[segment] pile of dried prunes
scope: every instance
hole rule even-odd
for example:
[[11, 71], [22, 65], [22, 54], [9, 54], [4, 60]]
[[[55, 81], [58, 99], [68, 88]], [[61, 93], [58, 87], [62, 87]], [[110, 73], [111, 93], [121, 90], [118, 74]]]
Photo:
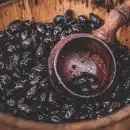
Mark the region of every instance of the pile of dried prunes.
[[105, 116], [113, 112], [118, 110], [126, 105], [130, 103], [130, 50], [126, 46], [122, 45], [117, 41], [114, 43], [109, 45], [113, 52], [116, 58], [117, 66], [117, 74], [112, 89], [108, 90], [105, 94], [97, 98], [84, 101], [79, 100], [73, 100], [63, 97], [53, 89], [51, 84], [49, 80], [47, 67], [48, 57], [51, 50], [58, 41], [62, 39], [66, 36], [70, 34], [79, 33], [92, 33], [92, 31], [97, 29], [104, 24], [103, 20], [94, 14], [90, 12], [89, 18], [83, 15], [78, 16], [78, 18], [74, 18], [72, 10], [67, 10], [64, 15], [57, 15], [54, 19], [52, 23], [43, 23], [31, 21], [29, 20], [25, 21], [17, 20], [10, 23], [6, 30], [0, 32], [0, 111], [11, 115], [17, 117], [23, 118], [23, 119], [39, 121], [54, 123], [67, 122], [86, 120], [95, 119]]

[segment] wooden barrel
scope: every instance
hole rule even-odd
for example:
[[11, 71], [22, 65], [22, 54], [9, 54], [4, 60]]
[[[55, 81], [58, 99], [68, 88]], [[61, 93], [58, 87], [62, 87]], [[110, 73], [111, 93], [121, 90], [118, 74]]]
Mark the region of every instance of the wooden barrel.
[[[63, 14], [68, 8], [74, 9], [75, 15], [78, 15], [83, 14], [88, 16], [90, 12], [92, 12], [104, 19], [108, 16], [108, 11], [107, 9], [103, 7], [99, 7], [91, 3], [91, 0], [19, 0], [15, 1], [11, 1], [0, 5], [0, 30], [1, 30], [5, 29], [10, 22], [14, 20], [19, 19], [28, 20], [26, 19], [33, 20], [43, 22], [47, 22], [52, 21], [55, 15], [59, 14]], [[130, 130], [130, 106], [126, 106], [126, 107], [110, 115], [100, 119], [96, 120], [85, 121], [77, 123], [63, 124], [59, 124], [55, 125], [53, 124], [41, 123], [30, 121], [19, 119], [16, 118], [2, 113], [0, 115], [0, 129], [3, 130], [92, 130], [90, 129], [99, 130]], [[118, 32], [117, 33], [117, 37], [120, 41], [121, 43], [126, 45], [130, 47], [130, 26], [128, 25], [123, 26], [125, 27], [120, 28]], [[104, 0], [105, 2], [104, 6], [107, 7], [111, 8], [124, 1], [125, 0]]]

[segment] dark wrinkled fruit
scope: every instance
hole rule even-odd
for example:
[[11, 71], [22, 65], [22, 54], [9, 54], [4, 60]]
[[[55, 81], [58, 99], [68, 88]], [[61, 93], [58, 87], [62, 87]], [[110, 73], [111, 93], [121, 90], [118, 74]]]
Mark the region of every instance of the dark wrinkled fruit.
[[52, 122], [57, 123], [61, 122], [61, 118], [58, 116], [52, 116], [51, 119]]
[[68, 32], [66, 31], [62, 31], [59, 35], [60, 39], [64, 39], [68, 34]]
[[[21, 68], [30, 67], [32, 63], [32, 59], [30, 58], [26, 58], [20, 61], [20, 66]], [[31, 68], [27, 68], [25, 69], [29, 69]]]
[[89, 22], [88, 18], [86, 16], [82, 15], [81, 14], [78, 18], [78, 19], [81, 25], [82, 24], [88, 24]]
[[33, 44], [32, 43], [32, 39], [30, 38], [25, 39], [27, 40], [22, 41], [22, 47], [25, 49], [29, 49]]
[[0, 61], [0, 70], [3, 70], [5, 66], [5, 64], [4, 63]]
[[46, 114], [40, 114], [42, 115], [38, 115], [38, 120], [41, 121], [48, 121], [49, 120], [49, 116]]
[[75, 33], [83, 32], [82, 31], [82, 29], [80, 25], [78, 24], [73, 24], [71, 28], [72, 28], [72, 32]]
[[54, 26], [54, 24], [52, 23], [46, 23], [45, 26], [48, 30], [52, 31]]
[[32, 86], [30, 90], [28, 90], [26, 95], [28, 96], [26, 97], [30, 97], [33, 96], [36, 92], [37, 90], [37, 86]]
[[41, 63], [37, 63], [37, 65], [33, 68], [32, 69], [32, 70], [35, 74], [39, 74], [43, 72], [43, 74], [45, 70], [46, 72], [47, 66], [45, 66], [42, 64]]
[[15, 45], [9, 45], [7, 49], [7, 52], [12, 53], [13, 53], [17, 50], [16, 49]]
[[82, 95], [83, 93], [83, 95], [87, 95], [90, 94], [91, 96], [91, 94], [99, 91], [100, 89], [100, 83], [98, 79], [94, 76], [90, 74], [85, 74], [85, 75], [77, 77], [72, 79], [69, 84], [68, 84], [70, 89], [75, 92]]
[[24, 30], [24, 26], [25, 28], [24, 23], [25, 22], [18, 20], [16, 20], [11, 23], [10, 24], [8, 27], [8, 30], [12, 32], [16, 32]]
[[19, 58], [20, 60], [20, 55], [15, 53], [14, 54], [10, 56], [9, 61], [11, 66], [12, 65], [13, 67], [17, 67], [18, 66]]
[[23, 40], [27, 39], [27, 38], [29, 35], [29, 31], [28, 30], [24, 30], [21, 34], [21, 38], [20, 36], [21, 40]]
[[31, 107], [26, 104], [18, 104], [18, 108], [19, 110], [28, 114], [31, 113], [32, 109], [31, 111]]
[[30, 20], [26, 20], [25, 22], [24, 20], [25, 27], [26, 29], [30, 29], [35, 28], [35, 23], [34, 22]]
[[47, 96], [47, 93], [46, 92], [42, 92], [40, 96], [40, 98], [41, 102], [45, 102], [47, 99], [46, 100]]
[[46, 30], [46, 26], [45, 25], [41, 23], [37, 23], [36, 25], [37, 31], [38, 31], [43, 34], [45, 34]]
[[90, 27], [93, 29], [97, 29], [104, 24], [104, 22], [101, 18], [96, 15], [92, 13], [89, 14], [90, 22]]
[[8, 39], [8, 35], [6, 31], [0, 31], [0, 45], [1, 49], [4, 45], [4, 44]]
[[0, 76], [1, 82], [5, 85], [9, 84], [11, 81], [11, 79], [9, 75], [5, 74]]
[[73, 17], [73, 11], [70, 9], [66, 11], [64, 15], [65, 22], [69, 22]]
[[36, 85], [40, 83], [41, 76], [35, 76], [30, 82], [31, 85]]
[[44, 51], [45, 51], [44, 45], [40, 44], [39, 45], [37, 49], [36, 54], [37, 58], [42, 58], [45, 53]]
[[64, 17], [61, 15], [57, 15], [54, 19], [54, 23], [57, 24], [63, 24], [64, 22]]
[[63, 28], [61, 25], [58, 25], [54, 27], [54, 36], [56, 36], [60, 34], [62, 32]]
[[15, 100], [13, 99], [8, 99], [7, 102], [8, 105], [12, 107], [16, 106], [15, 105]]

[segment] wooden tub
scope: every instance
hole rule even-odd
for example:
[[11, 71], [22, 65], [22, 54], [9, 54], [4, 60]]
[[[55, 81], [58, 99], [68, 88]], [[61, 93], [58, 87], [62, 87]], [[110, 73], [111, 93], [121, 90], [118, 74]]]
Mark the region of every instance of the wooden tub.
[[[16, 1], [12, 1], [8, 3], [0, 5], [0, 30], [2, 30], [6, 28], [6, 27], [12, 20], [21, 19], [25, 20], [28, 19], [37, 21], [46, 22], [52, 21], [55, 15], [64, 13], [66, 9], [70, 8], [73, 9], [76, 15], [82, 14], [87, 15], [91, 12], [92, 12], [98, 15], [102, 18], [105, 19], [106, 16], [107, 18], [108, 12], [105, 8], [98, 7], [91, 4], [90, 0], [37, 0], [18, 0]], [[0, 116], [0, 130], [93, 130], [91, 129], [98, 130], [130, 130], [130, 106], [126, 106], [126, 107], [117, 112], [98, 120], [84, 121], [79, 123], [65, 124], [52, 125], [52, 124], [39, 123], [31, 121], [27, 121], [15, 118], [1, 113]], [[126, 25], [127, 26], [121, 27], [117, 33], [117, 37], [120, 41], [121, 43], [126, 45], [130, 47], [130, 26]], [[112, 4], [113, 6], [117, 5], [119, 0], [106, 0], [106, 6]]]

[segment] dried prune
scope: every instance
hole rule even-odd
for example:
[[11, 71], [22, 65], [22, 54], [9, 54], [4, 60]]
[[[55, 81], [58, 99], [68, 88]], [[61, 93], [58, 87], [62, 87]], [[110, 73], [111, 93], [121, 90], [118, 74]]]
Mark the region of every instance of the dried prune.
[[61, 120], [61, 118], [60, 117], [55, 115], [56, 116], [52, 116], [51, 119], [51, 121], [55, 123], [59, 123]]
[[65, 119], [67, 119], [67, 120], [72, 118], [73, 115], [75, 111], [73, 110], [75, 109], [71, 109], [71, 110], [66, 111], [65, 115]]
[[64, 16], [65, 22], [69, 22], [73, 17], [73, 11], [70, 9], [69, 9], [65, 12]]
[[20, 57], [20, 55], [15, 53], [16, 54], [11, 55], [9, 58], [9, 63], [14, 67], [16, 67], [18, 64]]
[[31, 85], [35, 85], [40, 83], [41, 76], [35, 76], [30, 82]]
[[18, 104], [22, 104], [25, 100], [26, 99], [22, 97], [18, 100]]
[[20, 78], [20, 74], [19, 74], [15, 72], [16, 73], [12, 73], [12, 78], [15, 79], [19, 79]]
[[[76, 24], [78, 24], [82, 26], [79, 22], [80, 21], [76, 18], [71, 18], [73, 19], [66, 24], [70, 26], [67, 27], [71, 27], [71, 25]], [[86, 25], [87, 25], [87, 24], [86, 23]]]
[[24, 26], [25, 28], [24, 23], [25, 22], [18, 20], [16, 20], [11, 23], [10, 24], [8, 27], [8, 30], [12, 32], [16, 32], [24, 30]]
[[[20, 61], [20, 67], [23, 67], [24, 68], [31, 65], [32, 64], [32, 58], [26, 58]], [[27, 69], [27, 68], [26, 68]], [[29, 68], [28, 69], [29, 69]]]
[[57, 24], [63, 24], [64, 22], [64, 17], [61, 15], [57, 15], [54, 19], [54, 23]]
[[37, 23], [36, 26], [37, 29], [40, 33], [45, 34], [46, 30], [46, 26], [45, 25], [41, 23]]
[[35, 23], [34, 22], [30, 20], [26, 20], [25, 22], [24, 20], [25, 27], [26, 29], [30, 29], [35, 28]]
[[121, 106], [122, 105], [118, 102], [113, 102], [110, 106], [108, 110], [108, 113], [110, 113], [120, 108]]
[[0, 47], [2, 48], [3, 47], [5, 42], [7, 42], [8, 38], [8, 35], [6, 31], [0, 31]]
[[81, 24], [88, 24], [89, 23], [89, 19], [85, 16], [84, 15], [80, 15], [79, 17], [78, 15], [78, 19], [80, 23]]
[[29, 58], [31, 58], [32, 54], [32, 52], [30, 51], [26, 51], [22, 53], [22, 59]]
[[5, 67], [7, 71], [8, 72], [13, 70], [13, 66], [10, 64], [5, 64]]
[[65, 31], [62, 31], [59, 35], [60, 39], [64, 39], [68, 34], [68, 32], [64, 30]]
[[7, 52], [12, 53], [13, 53], [17, 50], [16, 49], [15, 45], [9, 45], [7, 49]]
[[44, 24], [47, 29], [46, 32], [47, 30], [52, 31], [54, 27], [54, 24], [52, 23], [48, 23]]
[[128, 96], [125, 101], [125, 104], [130, 104], [130, 97]]
[[33, 47], [37, 47], [37, 45], [38, 45], [40, 41], [39, 40], [39, 36], [38, 31], [34, 30], [32, 30], [31, 34], [30, 38], [31, 37], [33, 44], [32, 45]]
[[36, 67], [35, 65], [32, 69], [32, 71], [37, 74], [44, 72], [45, 70], [46, 72], [47, 66], [42, 65], [44, 64], [38, 63], [37, 62]]
[[48, 121], [49, 120], [49, 116], [47, 114], [43, 113], [40, 115], [38, 115], [38, 120], [41, 121]]
[[9, 84], [11, 81], [11, 79], [9, 75], [5, 74], [3, 75], [1, 75], [0, 78], [1, 82], [5, 85]]
[[1, 60], [3, 56], [3, 52], [0, 48], [0, 58]]
[[96, 15], [92, 13], [89, 14], [90, 22], [91, 22], [90, 25], [92, 29], [97, 29], [104, 24], [104, 22], [101, 18]]
[[16, 102], [14, 99], [8, 99], [7, 102], [8, 105], [12, 107], [14, 107]]
[[45, 51], [44, 45], [40, 44], [39, 45], [37, 49], [36, 54], [37, 58], [43, 57], [44, 53], [45, 54], [44, 50]]
[[58, 34], [62, 32], [63, 28], [61, 25], [58, 25], [54, 27], [54, 35], [57, 36]]
[[27, 113], [31, 113], [32, 110], [31, 107], [26, 104], [18, 104], [18, 108], [19, 110], [24, 112]]
[[40, 86], [44, 88], [48, 88], [49, 84], [49, 79], [47, 78], [46, 78], [42, 79], [42, 81], [40, 82]]
[[29, 31], [27, 30], [23, 30], [25, 31], [21, 32], [21, 37], [20, 35], [21, 40], [23, 40], [27, 39], [27, 38], [29, 35]]
[[3, 70], [5, 66], [5, 65], [1, 60], [0, 62], [0, 70]]
[[8, 40], [6, 39], [8, 36], [6, 31], [0, 31], [0, 41], [4, 40]]
[[71, 26], [73, 33], [78, 33], [82, 31], [82, 29], [80, 25], [78, 24], [74, 24]]
[[15, 89], [19, 89], [24, 87], [22, 83], [17, 81], [15, 84]]
[[25, 49], [29, 49], [31, 46], [32, 48], [33, 42], [32, 38], [29, 38], [25, 39], [23, 42], [22, 40], [22, 44], [21, 42], [23, 48]]
[[99, 90], [100, 86], [100, 83], [98, 79], [94, 76], [90, 74], [87, 74], [74, 78], [70, 81], [69, 82], [70, 89], [74, 91], [79, 94], [83, 93], [81, 94], [87, 94], [88, 96], [89, 93], [93, 93]]
[[40, 100], [41, 102], [45, 102], [47, 99], [47, 92], [45, 91], [46, 92], [42, 92], [40, 96]]
[[57, 103], [56, 102], [54, 93], [50, 92], [49, 91], [48, 103], [53, 104]]
[[35, 94], [37, 90], [37, 86], [33, 86], [29, 89], [31, 90], [28, 90], [26, 95], [29, 96], [31, 96]]

